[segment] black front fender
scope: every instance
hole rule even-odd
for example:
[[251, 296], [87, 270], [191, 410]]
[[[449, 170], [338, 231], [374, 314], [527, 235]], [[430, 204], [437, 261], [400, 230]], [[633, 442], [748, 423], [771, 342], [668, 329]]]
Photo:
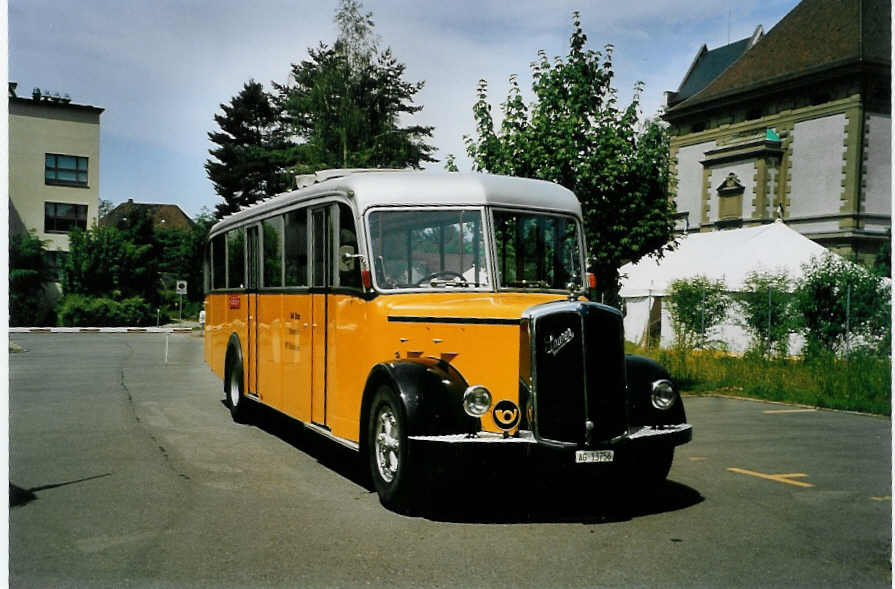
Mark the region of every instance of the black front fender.
[[432, 358], [414, 358], [376, 364], [371, 371], [365, 387], [362, 409], [362, 423], [367, 423], [370, 402], [376, 391], [381, 385], [388, 385], [397, 393], [404, 409], [409, 436], [428, 435], [440, 435], [477, 432], [481, 430], [481, 420], [467, 415], [462, 406], [462, 399], [468, 383], [456, 369], [444, 361]]
[[[676, 385], [665, 368], [655, 361], [647, 357], [632, 355], [626, 355], [626, 364], [627, 386], [629, 397], [629, 416], [632, 425], [665, 425], [686, 423], [686, 417], [685, 410]], [[678, 395], [675, 403], [669, 410], [659, 410], [652, 405], [651, 398], [651, 386], [654, 381], [666, 379], [672, 382]]]

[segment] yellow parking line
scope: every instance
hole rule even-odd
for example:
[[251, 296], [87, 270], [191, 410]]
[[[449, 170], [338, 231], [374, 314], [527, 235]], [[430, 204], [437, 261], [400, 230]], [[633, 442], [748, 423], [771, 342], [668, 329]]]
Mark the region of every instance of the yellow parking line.
[[799, 413], [815, 412], [818, 410], [811, 408], [807, 408], [805, 409], [793, 409], [771, 410], [766, 410], [762, 412], [765, 414], [776, 414]]
[[748, 470], [734, 467], [730, 467], [726, 470], [733, 472], [757, 477], [777, 482], [789, 484], [802, 487], [814, 487], [813, 484], [800, 481], [790, 480], [796, 478], [807, 477], [808, 475], [804, 473], [772, 474], [767, 474]]
[[875, 496], [872, 496], [871, 499], [875, 501], [881, 501], [879, 502], [886, 501], [891, 501], [891, 496], [886, 495], [888, 496], [883, 496], [879, 497]]

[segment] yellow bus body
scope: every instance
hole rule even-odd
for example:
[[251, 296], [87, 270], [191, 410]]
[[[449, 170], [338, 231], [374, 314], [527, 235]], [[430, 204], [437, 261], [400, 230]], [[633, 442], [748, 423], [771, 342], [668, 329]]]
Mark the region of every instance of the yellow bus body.
[[[252, 358], [255, 364], [243, 371], [244, 390], [252, 391], [250, 380], [257, 369], [257, 400], [299, 421], [326, 426], [334, 436], [358, 444], [361, 430], [361, 404], [366, 381], [375, 364], [405, 358], [429, 357], [442, 359], [455, 367], [470, 384], [482, 385], [491, 391], [495, 403], [506, 398], [518, 404], [519, 372], [519, 318], [524, 310], [537, 304], [563, 299], [561, 295], [545, 293], [440, 293], [385, 294], [369, 300], [348, 294], [278, 294], [213, 293], [206, 300], [205, 361], [223, 380], [228, 340], [233, 332], [238, 336], [244, 358]], [[499, 432], [489, 413], [482, 417], [482, 426], [485, 431]], [[249, 338], [249, 308], [257, 318], [256, 338]], [[246, 348], [257, 340], [257, 353]], [[256, 297], [258, 312], [249, 297]]]

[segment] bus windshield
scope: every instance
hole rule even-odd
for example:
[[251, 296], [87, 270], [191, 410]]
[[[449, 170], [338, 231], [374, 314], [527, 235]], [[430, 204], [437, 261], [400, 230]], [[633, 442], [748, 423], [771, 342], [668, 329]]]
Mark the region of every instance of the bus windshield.
[[574, 288], [580, 288], [582, 283], [580, 241], [578, 235], [578, 227], [575, 218], [553, 215], [498, 210], [493, 213], [495, 237], [496, 264], [501, 288], [566, 289], [574, 282]]
[[427, 210], [375, 211], [369, 216], [372, 247], [372, 264], [377, 284], [382, 289], [438, 288], [484, 288], [492, 285], [487, 270], [487, 259], [483, 235], [482, 209], [446, 210]]

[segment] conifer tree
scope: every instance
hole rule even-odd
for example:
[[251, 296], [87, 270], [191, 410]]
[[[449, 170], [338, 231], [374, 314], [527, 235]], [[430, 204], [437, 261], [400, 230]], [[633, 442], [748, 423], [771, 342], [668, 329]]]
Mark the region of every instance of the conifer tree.
[[205, 165], [208, 178], [213, 182], [217, 194], [225, 200], [216, 206], [216, 216], [220, 218], [262, 198], [282, 191], [290, 185], [289, 175], [285, 173], [284, 160], [287, 144], [284, 138], [279, 119], [279, 111], [260, 83], [250, 80], [229, 104], [220, 104], [223, 114], [216, 114], [214, 118], [219, 127], [218, 131], [208, 133], [209, 139], [219, 147], [209, 150], [210, 156]]

